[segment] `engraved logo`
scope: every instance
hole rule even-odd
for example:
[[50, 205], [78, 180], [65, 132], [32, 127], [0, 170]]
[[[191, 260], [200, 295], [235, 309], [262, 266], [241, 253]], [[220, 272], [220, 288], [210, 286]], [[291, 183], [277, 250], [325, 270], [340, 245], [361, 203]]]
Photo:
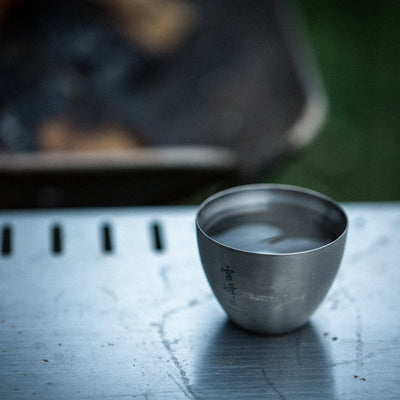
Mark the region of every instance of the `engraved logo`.
[[225, 266], [221, 268], [221, 272], [223, 272], [225, 276], [225, 282], [223, 288], [231, 297], [230, 301], [232, 305], [236, 305], [236, 294], [237, 288], [234, 283], [233, 278], [234, 271], [229, 265], [225, 265]]

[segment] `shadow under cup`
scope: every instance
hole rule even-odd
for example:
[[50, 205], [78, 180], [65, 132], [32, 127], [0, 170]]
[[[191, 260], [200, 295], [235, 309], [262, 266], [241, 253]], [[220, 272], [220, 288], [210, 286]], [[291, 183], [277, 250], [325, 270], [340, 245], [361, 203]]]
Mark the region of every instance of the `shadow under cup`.
[[348, 223], [343, 209], [331, 199], [316, 192], [294, 186], [261, 184], [242, 186], [223, 191], [211, 197], [200, 206], [196, 220], [198, 246], [203, 267], [211, 288], [221, 305], [233, 321], [245, 329], [261, 333], [277, 334], [288, 332], [306, 323], [326, 295], [336, 275], [343, 255]]

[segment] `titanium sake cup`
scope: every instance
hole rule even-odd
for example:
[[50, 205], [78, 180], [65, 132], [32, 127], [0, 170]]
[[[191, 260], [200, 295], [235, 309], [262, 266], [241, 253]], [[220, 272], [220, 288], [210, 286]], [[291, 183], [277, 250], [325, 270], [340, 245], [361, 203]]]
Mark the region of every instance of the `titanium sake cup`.
[[347, 217], [342, 207], [326, 196], [310, 190], [293, 186], [268, 184], [256, 184], [236, 187], [223, 191], [212, 196], [199, 206], [196, 218], [197, 241], [202, 264], [209, 283], [217, 299], [232, 321], [243, 328], [255, 332], [267, 334], [279, 334], [291, 331], [306, 323], [325, 297], [335, 278], [343, 256], [348, 224]]

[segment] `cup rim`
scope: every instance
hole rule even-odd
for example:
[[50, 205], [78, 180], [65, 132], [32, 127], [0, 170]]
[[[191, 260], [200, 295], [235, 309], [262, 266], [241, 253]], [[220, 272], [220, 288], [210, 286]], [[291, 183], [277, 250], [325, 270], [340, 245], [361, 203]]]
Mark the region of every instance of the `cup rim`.
[[[264, 256], [285, 256], [296, 255], [315, 252], [333, 245], [339, 241], [347, 234], [349, 223], [347, 215], [342, 206], [331, 198], [317, 191], [295, 185], [281, 184], [258, 183], [260, 184], [249, 184], [236, 186], [222, 190], [210, 196], [201, 203], [198, 208], [196, 213], [195, 222], [196, 227], [200, 233], [219, 246], [241, 253]], [[293, 252], [285, 252], [251, 251], [228, 245], [220, 242], [206, 232], [202, 227], [199, 221], [200, 214], [208, 205], [217, 200], [231, 194], [251, 190], [280, 190], [288, 192], [295, 192], [304, 194], [324, 201], [342, 214], [344, 222], [344, 227], [341, 233], [333, 240], [323, 245], [311, 249]]]

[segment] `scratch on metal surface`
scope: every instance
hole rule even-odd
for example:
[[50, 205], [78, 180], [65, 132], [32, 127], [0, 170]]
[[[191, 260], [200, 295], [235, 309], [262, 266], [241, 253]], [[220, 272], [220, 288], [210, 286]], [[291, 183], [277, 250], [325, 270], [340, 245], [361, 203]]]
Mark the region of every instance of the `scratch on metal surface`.
[[304, 331], [302, 329], [298, 334], [295, 340], [295, 353], [297, 362], [300, 367], [303, 365], [301, 355], [301, 346], [302, 344]]
[[189, 399], [202, 400], [202, 398], [195, 394], [192, 386], [185, 370], [180, 362], [176, 356], [174, 351], [171, 345], [173, 343], [166, 338], [165, 329], [165, 325], [169, 317], [183, 310], [191, 308], [201, 303], [197, 300], [192, 300], [187, 304], [183, 306], [175, 308], [164, 313], [160, 322], [151, 324], [156, 327], [160, 338], [161, 342], [169, 354], [174, 364], [178, 371], [184, 387], [181, 386], [172, 376], [168, 374], [185, 396]]
[[191, 398], [190, 395], [174, 377], [170, 374], [167, 375], [170, 377], [170, 378], [176, 385], [179, 389], [185, 396], [185, 397], [189, 399]]
[[330, 367], [335, 367], [345, 365], [345, 366], [349, 366], [355, 364], [356, 364], [356, 369], [361, 360], [362, 365], [364, 361], [365, 360], [370, 359], [375, 357], [375, 354], [371, 353], [371, 354], [364, 355], [363, 354], [362, 359], [355, 358], [353, 359], [344, 360], [336, 362], [330, 363], [327, 365]]
[[342, 299], [348, 300], [349, 304], [354, 304], [356, 301], [354, 297], [352, 295], [348, 290], [347, 288], [343, 287], [335, 291], [329, 296], [327, 300], [332, 303], [331, 304], [330, 310], [335, 311], [338, 307]]
[[375, 239], [372, 243], [368, 243], [367, 245], [360, 250], [352, 254], [347, 257], [346, 262], [351, 263], [357, 263], [365, 259], [370, 257], [378, 252], [381, 248], [386, 246], [390, 244], [391, 240], [387, 235], [381, 235]]
[[101, 290], [103, 293], [107, 294], [110, 298], [116, 302], [118, 302], [118, 298], [116, 294], [110, 289], [106, 287], [102, 287]]
[[279, 396], [281, 400], [286, 400], [286, 398], [276, 387], [268, 378], [266, 372], [264, 368], [261, 368], [262, 373], [265, 381], [268, 385], [270, 387], [271, 387], [274, 392]]
[[364, 364], [363, 362], [364, 352], [364, 344], [362, 336], [362, 322], [361, 317], [360, 310], [357, 310], [356, 329], [356, 353], [357, 365], [356, 363], [357, 372], [359, 373]]
[[168, 266], [162, 265], [159, 270], [159, 274], [163, 283], [165, 288], [168, 289], [170, 288], [170, 283], [168, 275]]

